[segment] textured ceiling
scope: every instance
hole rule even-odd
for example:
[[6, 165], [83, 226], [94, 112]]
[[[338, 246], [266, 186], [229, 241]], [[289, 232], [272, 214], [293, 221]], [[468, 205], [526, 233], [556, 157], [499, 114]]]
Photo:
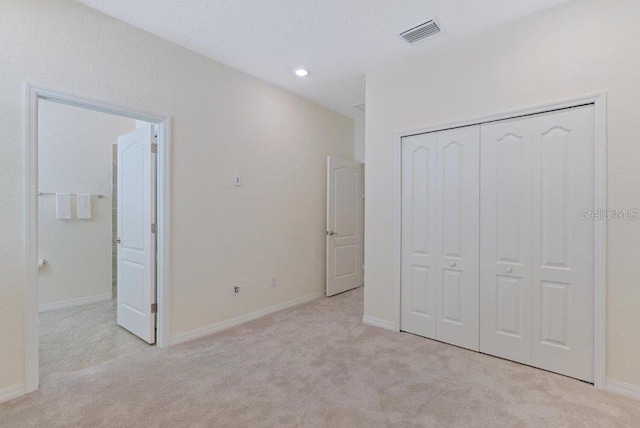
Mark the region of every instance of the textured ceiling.
[[[369, 70], [386, 66], [432, 50], [451, 42], [562, 3], [566, 0], [197, 0], [76, 0], [81, 3], [168, 40], [295, 93], [348, 116], [355, 117], [363, 114], [351, 105], [364, 101], [365, 73]], [[409, 46], [396, 33], [436, 15], [447, 31]], [[297, 67], [309, 68], [311, 74], [306, 78], [297, 78], [292, 71]]]

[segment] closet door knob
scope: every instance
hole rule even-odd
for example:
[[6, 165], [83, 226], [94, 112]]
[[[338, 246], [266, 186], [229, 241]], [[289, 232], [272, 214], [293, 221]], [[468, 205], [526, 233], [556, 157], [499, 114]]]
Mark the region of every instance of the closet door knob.
[[455, 267], [456, 265], [456, 263], [452, 261], [452, 262], [449, 263], [450, 267]]
[[513, 271], [511, 267], [508, 267], [505, 269], [507, 273], [511, 273]]
[[121, 239], [119, 237], [115, 239], [115, 241], [117, 244], [121, 243]]

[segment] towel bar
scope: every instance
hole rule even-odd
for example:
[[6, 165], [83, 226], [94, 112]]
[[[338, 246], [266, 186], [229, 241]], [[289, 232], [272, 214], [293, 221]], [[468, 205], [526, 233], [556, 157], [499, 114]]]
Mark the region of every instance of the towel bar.
[[[57, 193], [45, 192], [39, 192], [39, 196], [55, 196], [56, 194]], [[92, 197], [102, 198], [105, 196], [102, 194], [91, 194]], [[77, 196], [77, 194], [73, 193], [69, 195], [72, 196]]]

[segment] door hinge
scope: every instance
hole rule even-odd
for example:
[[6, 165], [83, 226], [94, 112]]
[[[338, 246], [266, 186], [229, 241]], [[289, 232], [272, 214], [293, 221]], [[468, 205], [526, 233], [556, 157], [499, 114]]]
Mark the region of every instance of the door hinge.
[[151, 224], [151, 233], [157, 233], [157, 225], [154, 223], [155, 224]]
[[153, 314], [157, 313], [157, 303], [153, 303], [151, 306], [151, 313]]
[[151, 153], [157, 153], [158, 144], [156, 143], [152, 143], [151, 146]]

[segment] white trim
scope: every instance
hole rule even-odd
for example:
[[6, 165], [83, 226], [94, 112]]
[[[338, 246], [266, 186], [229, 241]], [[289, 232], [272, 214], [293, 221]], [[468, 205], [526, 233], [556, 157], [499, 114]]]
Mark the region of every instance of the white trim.
[[566, 99], [544, 104], [520, 108], [505, 112], [480, 116], [465, 120], [434, 125], [395, 133], [396, 139], [408, 136], [446, 130], [454, 128], [476, 125], [496, 121], [511, 119], [518, 117], [538, 114], [561, 109], [565, 109], [590, 104], [595, 104], [606, 101], [606, 93], [602, 92], [581, 97]]
[[[603, 390], [607, 384], [606, 361], [607, 348], [606, 341], [607, 318], [606, 313], [607, 281], [607, 264], [606, 260], [607, 228], [606, 221], [595, 221], [594, 228], [594, 347], [594, 385]], [[596, 211], [607, 209], [607, 104], [606, 94], [603, 93], [593, 101], [595, 107], [594, 116], [595, 121], [594, 138], [595, 161], [594, 168], [594, 206]]]
[[170, 132], [171, 121], [169, 117], [127, 108], [107, 102], [94, 100], [70, 94], [50, 90], [25, 83], [25, 126], [24, 131], [25, 185], [24, 189], [25, 205], [25, 268], [24, 303], [25, 347], [25, 393], [37, 390], [39, 381], [38, 316], [38, 134], [38, 99], [44, 99], [50, 101], [153, 123], [158, 125], [157, 180], [158, 184], [157, 219], [158, 228], [157, 239], [158, 256], [157, 289], [158, 293], [157, 334], [156, 341], [158, 347], [167, 347], [170, 327], [169, 312], [170, 280], [170, 235], [169, 231], [170, 211]]
[[24, 190], [25, 202], [25, 279], [23, 305], [24, 311], [25, 337], [24, 341], [25, 363], [25, 393], [31, 392], [37, 389], [39, 381], [39, 349], [38, 326], [38, 263], [38, 162], [37, 139], [38, 95], [37, 89], [25, 84], [25, 142], [24, 146], [25, 166], [25, 186]]
[[156, 196], [157, 210], [156, 208], [157, 236], [156, 250], [157, 254], [157, 270], [156, 277], [157, 291], [156, 298], [158, 309], [156, 320], [156, 346], [163, 348], [169, 346], [170, 332], [170, 277], [170, 200], [170, 173], [171, 169], [170, 160], [171, 118], [167, 116], [158, 127], [158, 141], [156, 179], [157, 192]]
[[630, 384], [617, 380], [609, 379], [606, 383], [606, 390], [610, 392], [622, 395], [640, 400], [640, 386]]
[[170, 340], [170, 346], [184, 343], [222, 331], [248, 322], [279, 311], [306, 303], [310, 302], [319, 298], [324, 297], [324, 292], [320, 292], [292, 300], [250, 313], [203, 327], [175, 335]]
[[362, 322], [367, 325], [376, 327], [392, 331], [399, 331], [395, 324], [391, 321], [371, 316], [366, 316], [366, 315], [362, 317]]
[[19, 384], [0, 389], [0, 403], [2, 403], [22, 396], [26, 394], [25, 387], [23, 384]]
[[112, 293], [107, 293], [103, 294], [83, 297], [48, 303], [38, 304], [38, 312], [45, 312], [53, 310], [62, 309], [81, 305], [94, 303], [111, 300], [112, 298]]
[[[467, 120], [406, 131], [396, 132], [394, 140], [394, 232], [394, 254], [393, 265], [394, 269], [393, 316], [394, 324], [400, 328], [401, 244], [401, 143], [403, 137], [420, 134], [508, 119], [590, 104], [594, 104], [595, 130], [594, 150], [595, 162], [595, 199], [594, 204], [596, 209], [606, 209], [606, 143], [607, 139], [606, 120], [606, 92], [535, 106], [474, 118]], [[606, 389], [606, 377], [606, 222], [596, 220], [594, 227], [595, 231], [594, 254], [594, 280], [595, 284], [594, 307], [594, 383], [597, 388]]]

